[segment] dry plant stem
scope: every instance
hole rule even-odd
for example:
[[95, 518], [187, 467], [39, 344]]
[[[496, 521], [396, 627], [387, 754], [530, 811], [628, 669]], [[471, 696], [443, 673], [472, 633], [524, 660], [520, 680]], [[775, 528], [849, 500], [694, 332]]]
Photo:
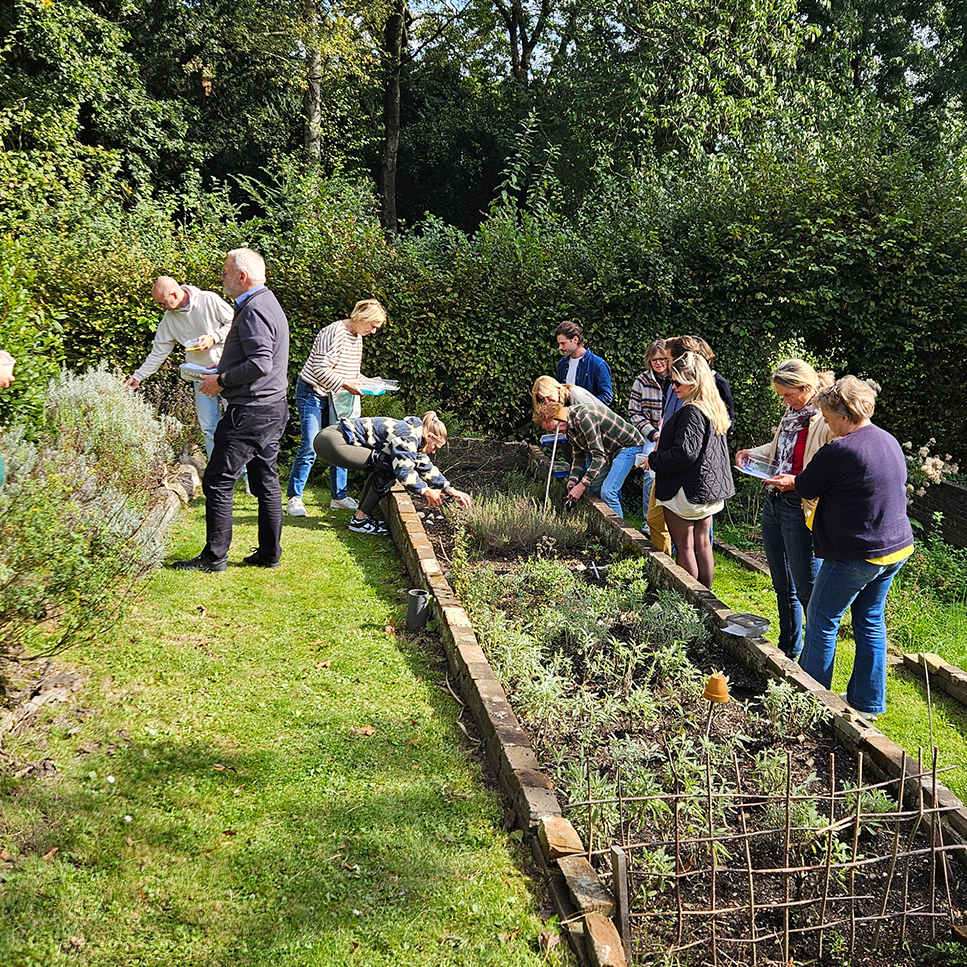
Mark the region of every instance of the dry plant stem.
[[[850, 873], [850, 957], [854, 957], [856, 940], [855, 879], [856, 873], [855, 866], [851, 866]], [[858, 846], [863, 793], [859, 790], [856, 795], [855, 820], [853, 831], [853, 840], [851, 858], [851, 862], [855, 864], [858, 853]], [[857, 756], [857, 789], [862, 791], [863, 783], [863, 753], [859, 752]]]
[[[818, 954], [820, 961], [823, 956], [824, 926], [831, 874], [833, 841], [833, 836], [830, 832], [827, 836], [827, 845], [824, 875], [824, 882], [820, 913], [820, 928], [818, 940]], [[830, 789], [829, 806], [829, 826], [833, 827], [835, 820], [835, 796], [836, 792], [835, 767], [835, 754], [830, 752], [829, 761]]]
[[791, 840], [791, 807], [792, 763], [791, 752], [787, 750], [786, 780], [785, 823], [784, 852], [784, 864], [787, 869], [783, 875], [784, 891], [783, 930], [782, 953], [784, 963], [789, 961], [789, 928], [790, 874], [788, 870], [790, 862]]
[[629, 908], [628, 864], [627, 855], [620, 846], [611, 846], [611, 858], [612, 880], [617, 906], [617, 923], [625, 953], [626, 961], [630, 964], [632, 960], [632, 939], [630, 927]]
[[[918, 750], [917, 768], [918, 778], [917, 796], [918, 802], [918, 814], [907, 841], [908, 852], [915, 836], [922, 824], [924, 811], [922, 772], [922, 745]], [[910, 860], [909, 856], [905, 859], [903, 900], [900, 939], [901, 945], [905, 939], [909, 894]]]
[[[745, 810], [740, 807], [739, 811], [743, 835], [749, 895], [749, 907], [750, 933], [752, 945], [752, 964], [757, 965], [757, 947], [755, 917], [755, 899], [753, 871]], [[742, 790], [741, 776], [737, 754], [733, 753], [733, 758], [736, 781], [736, 793], [741, 798]]]
[[[948, 914], [950, 925], [954, 925], [954, 910], [951, 893], [950, 880], [949, 861], [943, 839], [943, 827], [940, 821], [941, 817], [938, 812], [934, 821], [937, 829], [940, 860], [943, 868]], [[934, 803], [935, 809], [937, 797], [936, 790], [937, 758], [938, 750], [935, 746], [934, 751]]]
[[[901, 755], [901, 764], [897, 803], [897, 818], [890, 863], [880, 908], [880, 917], [885, 917], [890, 892], [897, 862], [900, 836], [900, 820], [899, 815], [903, 807], [905, 790], [906, 768], [906, 753], [904, 750]], [[873, 949], [877, 949], [881, 930], [881, 923], [877, 923], [874, 932], [872, 944]]]
[[924, 668], [924, 677], [926, 689], [928, 718], [928, 724], [930, 744], [932, 749], [935, 745], [933, 732], [932, 705], [930, 675], [926, 654], [922, 655]]
[[712, 791], [711, 762], [710, 756], [706, 753], [705, 763], [706, 767], [706, 779], [707, 809], [711, 866], [711, 908], [710, 929], [712, 948], [713, 967], [717, 967], [718, 960], [715, 910], [717, 906], [716, 890], [717, 862], [716, 845], [714, 839], [713, 799]]
[[[594, 836], [593, 813], [591, 804], [589, 804], [588, 811], [588, 827], [589, 831], [588, 838], [588, 848], [587, 857], [589, 864], [591, 859]], [[590, 803], [591, 797], [591, 784], [590, 759], [585, 755], [585, 763], [587, 778], [588, 799]]]

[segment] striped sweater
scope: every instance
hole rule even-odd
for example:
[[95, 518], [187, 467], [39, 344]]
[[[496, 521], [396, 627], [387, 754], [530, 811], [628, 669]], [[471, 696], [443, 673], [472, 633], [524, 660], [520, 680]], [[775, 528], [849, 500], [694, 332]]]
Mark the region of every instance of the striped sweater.
[[362, 354], [362, 337], [352, 334], [347, 327], [347, 320], [341, 320], [328, 325], [317, 334], [308, 358], [300, 374], [301, 379], [310, 384], [319, 396], [326, 396], [341, 389], [343, 382], [359, 380]]

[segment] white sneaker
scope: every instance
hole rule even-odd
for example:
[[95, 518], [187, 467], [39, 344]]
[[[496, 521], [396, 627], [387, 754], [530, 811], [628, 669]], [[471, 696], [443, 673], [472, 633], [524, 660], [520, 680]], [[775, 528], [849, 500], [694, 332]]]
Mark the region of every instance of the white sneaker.
[[342, 500], [332, 499], [330, 502], [330, 510], [350, 510], [354, 511], [358, 509], [358, 503], [352, 498], [348, 496]]
[[296, 495], [288, 499], [287, 506], [287, 515], [294, 517], [307, 517], [307, 512], [302, 499]]

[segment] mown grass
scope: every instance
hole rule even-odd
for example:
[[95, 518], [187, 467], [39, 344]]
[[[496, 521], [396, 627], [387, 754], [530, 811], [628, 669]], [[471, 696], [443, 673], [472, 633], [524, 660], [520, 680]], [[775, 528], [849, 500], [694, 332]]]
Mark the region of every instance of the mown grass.
[[[878, 718], [876, 726], [915, 759], [921, 748], [925, 766], [930, 766], [932, 743], [938, 746], [938, 763], [941, 768], [953, 767], [940, 778], [960, 799], [967, 801], [967, 710], [944, 694], [932, 689], [928, 706], [926, 685], [896, 663], [890, 665], [887, 681], [887, 712]], [[894, 587], [888, 599], [887, 616], [890, 653], [897, 655], [904, 652], [932, 651], [959, 667], [964, 667], [964, 652], [967, 645], [967, 615], [962, 605], [942, 605], [920, 590]], [[737, 611], [748, 611], [770, 618], [773, 633], [779, 625], [775, 597], [769, 578], [717, 553], [713, 593]], [[854, 648], [848, 613], [842, 627], [835, 660], [832, 690], [844, 694], [852, 668]]]
[[[58, 771], [55, 779], [5, 776], [0, 782], [1, 964], [298, 967], [306, 965], [525, 965], [559, 962], [564, 943], [548, 956], [537, 943], [542, 928], [520, 846], [504, 832], [502, 801], [489, 787], [476, 754], [463, 748], [457, 722], [460, 710], [440, 681], [445, 675], [435, 637], [394, 634], [390, 622], [403, 619], [406, 579], [390, 541], [347, 532], [347, 513], [331, 514], [309, 493], [309, 519], [285, 522], [283, 567], [275, 572], [234, 566], [221, 576], [160, 570], [133, 612], [109, 637], [61, 657], [89, 676], [73, 710], [53, 709], [50, 729], [4, 740], [6, 752], [22, 764], [50, 758]], [[203, 542], [203, 507], [184, 510], [173, 532], [172, 558], [195, 555]], [[255, 541], [255, 501], [238, 495], [232, 560], [238, 561]]]

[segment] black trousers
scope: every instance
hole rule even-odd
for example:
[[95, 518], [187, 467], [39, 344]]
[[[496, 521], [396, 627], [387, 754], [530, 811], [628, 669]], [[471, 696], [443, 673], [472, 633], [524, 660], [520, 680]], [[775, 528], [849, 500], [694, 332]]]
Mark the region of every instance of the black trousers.
[[283, 399], [272, 403], [231, 404], [218, 424], [214, 438], [214, 448], [202, 482], [206, 500], [207, 543], [202, 554], [213, 561], [226, 559], [232, 539], [234, 487], [247, 464], [250, 489], [258, 501], [258, 555], [265, 563], [276, 563], [280, 559], [283, 515], [278, 468], [279, 444], [288, 420], [287, 402]]

